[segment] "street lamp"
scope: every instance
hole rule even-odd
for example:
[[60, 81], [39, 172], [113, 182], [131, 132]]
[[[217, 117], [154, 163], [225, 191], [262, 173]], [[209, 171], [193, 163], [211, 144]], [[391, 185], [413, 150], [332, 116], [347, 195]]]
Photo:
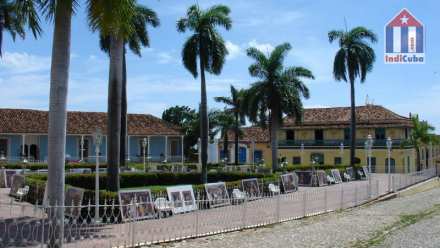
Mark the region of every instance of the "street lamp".
[[143, 138], [142, 142], [143, 154], [143, 162], [144, 172], [146, 172], [146, 153], [147, 141], [148, 143], [147, 138]]
[[386, 143], [387, 148], [388, 162], [388, 190], [390, 193], [391, 189], [391, 157], [392, 141], [391, 137], [388, 137]]
[[99, 222], [99, 161], [100, 147], [102, 143], [102, 138], [103, 136], [101, 130], [98, 128], [93, 135], [95, 146], [95, 157], [96, 161], [95, 174], [95, 222]]
[[369, 181], [369, 189], [370, 199], [371, 197], [371, 161], [372, 151], [373, 143], [373, 139], [371, 134], [369, 134], [365, 143], [365, 147], [367, 152], [368, 164], [368, 169], [369, 177], [368, 175]]

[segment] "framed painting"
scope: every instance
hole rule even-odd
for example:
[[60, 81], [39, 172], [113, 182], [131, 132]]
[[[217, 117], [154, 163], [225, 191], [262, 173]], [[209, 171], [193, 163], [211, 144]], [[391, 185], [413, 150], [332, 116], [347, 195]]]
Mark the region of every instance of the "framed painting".
[[281, 175], [281, 180], [283, 187], [285, 193], [288, 193], [293, 192], [298, 190], [298, 177], [296, 173], [294, 172], [290, 173], [289, 173]]
[[148, 189], [140, 189], [138, 190], [120, 190], [118, 193], [120, 206], [121, 216], [123, 221], [128, 221], [152, 218], [155, 216], [154, 204], [152, 200], [151, 191]]
[[312, 186], [312, 171], [296, 171], [296, 173], [298, 177], [298, 185], [301, 186]]
[[317, 170], [316, 173], [317, 180], [318, 182], [318, 186], [323, 186], [328, 185], [327, 175], [325, 171], [323, 170]]
[[197, 204], [196, 202], [192, 185], [181, 185], [183, 186], [179, 186], [167, 187], [167, 191], [168, 197], [171, 202], [173, 202], [173, 213], [180, 213], [192, 211], [197, 210]]
[[12, 177], [11, 181], [11, 185], [9, 195], [12, 196], [17, 196], [17, 193], [19, 189], [24, 187], [25, 185], [25, 179], [24, 175], [18, 174], [14, 174]]
[[369, 175], [369, 171], [367, 166], [362, 166], [362, 168], [365, 178], [368, 179]]
[[6, 178], [6, 174], [4, 169], [0, 169], [0, 188], [7, 188]]
[[19, 174], [21, 170], [6, 169], [5, 172], [6, 184], [6, 188], [7, 188], [11, 187], [12, 183], [12, 178], [15, 174]]
[[252, 199], [256, 198], [260, 198], [261, 196], [258, 180], [257, 178], [252, 178], [250, 179], [246, 179], [242, 180], [242, 186], [243, 190], [246, 194], [248, 198]]
[[216, 183], [209, 183], [205, 184], [205, 189], [209, 203], [210, 203], [210, 207], [218, 207], [220, 206], [229, 205], [230, 203], [228, 192], [226, 186], [224, 182], [220, 182]]
[[65, 210], [65, 215], [71, 217], [76, 218], [80, 216], [82, 206], [82, 202], [85, 190], [81, 188], [75, 187], [70, 187], [70, 186], [66, 188], [65, 193], [65, 203], [64, 203], [66, 207]]
[[335, 183], [342, 183], [342, 178], [338, 169], [331, 169], [331, 173], [334, 179], [335, 179]]

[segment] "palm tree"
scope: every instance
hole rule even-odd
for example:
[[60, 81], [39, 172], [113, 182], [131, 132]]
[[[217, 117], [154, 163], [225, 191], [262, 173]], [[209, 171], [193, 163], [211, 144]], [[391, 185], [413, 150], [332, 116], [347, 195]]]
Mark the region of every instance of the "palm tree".
[[[144, 6], [138, 4], [135, 8], [135, 13], [132, 20], [132, 23], [134, 30], [125, 42], [123, 57], [123, 70], [122, 93], [121, 118], [120, 159], [120, 166], [124, 167], [126, 164], [126, 160], [125, 153], [126, 155], [127, 129], [127, 84], [126, 61], [126, 50], [125, 46], [128, 44], [129, 49], [137, 56], [141, 57], [141, 47], [150, 47], [150, 41], [147, 29], [147, 24], [155, 27], [159, 26], [160, 22], [156, 13], [152, 10]], [[110, 43], [110, 36], [100, 35], [100, 47], [104, 52], [109, 53]]]
[[121, 121], [123, 77], [124, 44], [134, 32], [133, 20], [136, 14], [136, 0], [126, 0], [122, 1], [116, 0], [93, 0], [88, 2], [88, 9], [89, 25], [93, 31], [99, 31], [102, 36], [109, 36], [109, 54], [110, 58], [109, 69], [108, 109], [107, 120], [107, 152], [107, 161], [108, 165], [107, 170], [108, 176], [107, 189], [114, 192], [118, 191], [120, 186], [119, 179], [120, 155], [121, 129]]
[[410, 145], [416, 149], [416, 161], [417, 171], [421, 170], [421, 166], [420, 151], [422, 146], [430, 144], [436, 145], [440, 143], [439, 137], [434, 134], [435, 128], [426, 121], [420, 121], [418, 115], [416, 115], [411, 117], [411, 121], [413, 126], [410, 134], [407, 140], [401, 144], [404, 146]]
[[231, 130], [235, 130], [236, 124], [236, 120], [234, 115], [231, 111], [227, 110], [223, 111], [216, 111], [213, 115], [213, 120], [214, 121], [210, 122], [212, 126], [216, 126], [214, 128], [214, 132], [216, 133], [220, 132], [221, 133], [221, 137], [223, 141], [223, 151], [224, 157], [228, 162], [229, 160], [229, 153], [228, 149], [229, 141], [228, 132]]
[[5, 30], [9, 32], [14, 41], [17, 35], [24, 40], [26, 34], [25, 30], [26, 28], [30, 29], [35, 39], [41, 35], [42, 31], [40, 24], [40, 20], [36, 8], [37, 8], [35, 0], [0, 0], [0, 57], [2, 56], [3, 34]]
[[267, 122], [269, 123], [272, 154], [272, 170], [278, 169], [278, 145], [277, 132], [283, 120], [284, 113], [298, 121], [301, 120], [303, 110], [302, 97], [309, 98], [309, 91], [302, 79], [315, 79], [311, 71], [302, 67], [284, 67], [283, 63], [286, 56], [291, 47], [289, 43], [284, 43], [279, 45], [267, 56], [256, 48], [251, 47], [247, 51], [247, 55], [255, 61], [249, 68], [249, 72], [251, 76], [258, 78], [258, 81], [252, 84], [245, 97], [245, 108], [251, 122], [258, 123], [265, 129]]
[[372, 43], [378, 42], [377, 41], [376, 35], [370, 30], [363, 27], [355, 27], [349, 31], [335, 30], [329, 32], [328, 35], [330, 44], [338, 39], [339, 49], [336, 53], [333, 66], [333, 75], [337, 81], [345, 81], [349, 80], [350, 85], [351, 105], [351, 128], [350, 164], [352, 167], [355, 163], [356, 137], [356, 124], [355, 101], [355, 80], [358, 76], [362, 84], [366, 79], [367, 73], [371, 72], [373, 68], [373, 64], [375, 60], [375, 54], [368, 41]]
[[[207, 180], [207, 159], [208, 133], [209, 128], [208, 123], [207, 99], [205, 75], [205, 71], [216, 75], [220, 74], [224, 64], [225, 58], [228, 53], [223, 39], [217, 30], [217, 26], [224, 27], [227, 31], [232, 27], [232, 22], [229, 16], [230, 10], [227, 6], [221, 5], [216, 5], [206, 10], [200, 9], [198, 5], [192, 5], [187, 11], [186, 16], [177, 21], [177, 27], [178, 32], [192, 31], [193, 33], [184, 44], [182, 52], [182, 60], [186, 69], [196, 78], [200, 71], [201, 85], [201, 102], [200, 106], [201, 144], [202, 180], [204, 184]], [[197, 68], [197, 57], [199, 60], [199, 71]]]
[[[66, 108], [67, 100], [70, 57], [71, 31], [71, 18], [78, 1], [72, 0], [61, 1], [47, 0], [42, 0], [42, 10], [48, 19], [54, 20], [54, 25], [50, 82], [49, 113], [48, 136], [48, 200], [50, 205], [64, 205], [64, 178], [65, 157], [66, 135], [66, 126], [67, 112]], [[54, 226], [54, 235], [51, 236], [51, 247], [62, 247], [64, 231], [64, 208], [57, 208], [57, 211], [51, 211], [50, 217], [53, 223], [60, 223]]]
[[245, 115], [243, 109], [243, 99], [245, 94], [245, 90], [237, 90], [232, 84], [230, 90], [232, 95], [229, 97], [215, 97], [215, 101], [225, 103], [229, 108], [225, 109], [225, 111], [232, 113], [234, 117], [234, 121], [235, 125], [233, 126], [235, 137], [234, 143], [235, 142], [234, 150], [235, 156], [235, 164], [238, 165], [239, 163], [239, 145], [240, 127], [245, 124]]

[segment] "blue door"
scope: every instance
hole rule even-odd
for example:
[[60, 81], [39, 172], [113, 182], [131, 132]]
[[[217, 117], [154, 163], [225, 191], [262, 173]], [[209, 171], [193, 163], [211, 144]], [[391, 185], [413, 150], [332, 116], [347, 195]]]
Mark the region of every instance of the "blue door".
[[255, 150], [254, 153], [254, 161], [255, 163], [259, 163], [262, 159], [263, 158], [262, 153], [262, 151], [260, 150]]
[[239, 150], [239, 163], [243, 164], [246, 163], [246, 159], [247, 155], [246, 152], [246, 148], [244, 147], [240, 147]]

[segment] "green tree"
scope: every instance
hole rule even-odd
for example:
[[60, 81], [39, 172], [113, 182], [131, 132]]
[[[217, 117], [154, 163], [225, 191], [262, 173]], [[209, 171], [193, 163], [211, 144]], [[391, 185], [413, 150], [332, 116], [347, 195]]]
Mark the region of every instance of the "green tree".
[[235, 164], [238, 165], [239, 163], [239, 145], [240, 129], [243, 124], [244, 126], [246, 121], [245, 118], [245, 114], [243, 110], [243, 101], [245, 93], [245, 90], [237, 90], [232, 84], [230, 89], [231, 95], [230, 97], [215, 97], [215, 101], [223, 103], [228, 107], [224, 110], [233, 114], [234, 120], [234, 127], [231, 129], [234, 129], [235, 138], [234, 142], [235, 144], [234, 148], [235, 160]]
[[110, 59], [109, 66], [108, 112], [107, 113], [107, 161], [108, 165], [107, 170], [108, 176], [107, 189], [114, 192], [118, 191], [120, 186], [119, 179], [120, 156], [121, 130], [121, 124], [123, 76], [124, 72], [123, 66], [124, 54], [124, 44], [134, 32], [133, 20], [136, 15], [136, 8], [137, 4], [135, 0], [93, 0], [88, 2], [88, 17], [89, 25], [94, 32], [99, 31], [100, 35], [109, 37], [109, 55]]
[[278, 143], [277, 132], [283, 120], [284, 113], [298, 121], [301, 121], [303, 110], [302, 97], [309, 98], [309, 91], [302, 79], [315, 79], [311, 71], [302, 67], [284, 67], [283, 63], [285, 58], [291, 47], [289, 43], [284, 43], [279, 45], [267, 56], [256, 48], [251, 47], [247, 51], [247, 55], [255, 61], [249, 68], [249, 72], [251, 76], [255, 77], [259, 80], [252, 84], [245, 97], [245, 108], [251, 122], [258, 123], [265, 129], [267, 123], [269, 123], [272, 154], [272, 167], [274, 171], [278, 168]]
[[[227, 31], [232, 27], [232, 22], [229, 16], [230, 10], [227, 6], [221, 5], [216, 5], [206, 10], [202, 10], [196, 5], [192, 5], [187, 11], [186, 16], [178, 20], [177, 25], [178, 32], [185, 32], [188, 30], [194, 33], [184, 43], [182, 54], [182, 60], [185, 68], [196, 78], [200, 72], [201, 84], [201, 105], [200, 103], [201, 147], [202, 179], [203, 183], [207, 182], [207, 151], [209, 130], [208, 121], [208, 114], [205, 71], [216, 75], [220, 74], [224, 64], [225, 58], [228, 53], [223, 39], [217, 30], [217, 26], [224, 27]], [[201, 67], [197, 70], [197, 64]], [[198, 58], [200, 63], [196, 63]]]
[[[127, 40], [125, 40], [123, 56], [123, 71], [121, 107], [121, 138], [120, 145], [120, 166], [126, 166], [126, 162], [127, 132], [127, 82], [126, 49], [126, 45], [137, 56], [141, 57], [141, 51], [142, 47], [150, 47], [150, 40], [147, 27], [149, 24], [153, 27], [159, 27], [160, 21], [156, 13], [152, 10], [139, 4], [135, 8], [135, 12], [132, 20], [133, 32], [129, 36]], [[110, 47], [110, 36], [101, 34], [100, 37], [100, 45], [101, 49], [108, 54]]]
[[3, 33], [5, 30], [9, 32], [14, 41], [17, 35], [21, 38], [24, 39], [26, 35], [25, 28], [30, 29], [35, 39], [41, 35], [42, 31], [40, 24], [40, 20], [37, 12], [38, 4], [33, 0], [0, 0], [0, 58], [2, 55], [3, 37]]
[[411, 121], [413, 126], [409, 136], [407, 140], [401, 144], [404, 146], [409, 145], [413, 146], [416, 150], [416, 166], [418, 171], [421, 170], [421, 160], [420, 156], [421, 152], [420, 151], [422, 146], [432, 144], [437, 146], [440, 142], [438, 136], [434, 133], [435, 129], [434, 127], [430, 125], [427, 121], [420, 121], [418, 115], [416, 115], [411, 117]]
[[349, 31], [335, 30], [329, 32], [328, 34], [329, 42], [331, 43], [337, 40], [339, 45], [339, 49], [336, 53], [333, 65], [333, 75], [337, 81], [349, 81], [350, 85], [351, 109], [351, 118], [350, 133], [351, 137], [350, 156], [350, 164], [352, 167], [355, 163], [356, 137], [355, 86], [355, 79], [359, 77], [361, 83], [365, 82], [367, 73], [372, 71], [375, 58], [375, 53], [368, 42], [373, 43], [377, 42], [377, 37], [372, 31], [363, 27], [355, 27]]
[[[214, 129], [215, 134], [216, 133], [220, 132], [221, 133], [221, 137], [223, 141], [223, 151], [224, 157], [228, 162], [229, 160], [229, 153], [228, 149], [229, 141], [229, 136], [228, 134], [230, 130], [232, 130], [237, 131], [236, 128], [236, 119], [233, 113], [227, 109], [223, 111], [217, 111], [213, 113], [213, 118], [212, 122], [210, 122]], [[236, 153], [236, 160], [237, 162], [238, 153]], [[239, 129], [238, 135], [240, 135], [241, 134]]]
[[[61, 205], [64, 203], [64, 187], [65, 179], [64, 175], [65, 159], [66, 133], [66, 122], [67, 112], [66, 108], [67, 100], [70, 59], [71, 29], [71, 18], [78, 1], [72, 0], [61, 1], [53, 0], [41, 0], [42, 13], [49, 19], [54, 21], [54, 26], [52, 48], [50, 83], [49, 110], [48, 137], [48, 201], [50, 206]], [[63, 242], [64, 228], [64, 208], [57, 208], [57, 211], [51, 211], [49, 217], [53, 223], [60, 223], [52, 227], [54, 231], [50, 241], [50, 247], [61, 247]]]

